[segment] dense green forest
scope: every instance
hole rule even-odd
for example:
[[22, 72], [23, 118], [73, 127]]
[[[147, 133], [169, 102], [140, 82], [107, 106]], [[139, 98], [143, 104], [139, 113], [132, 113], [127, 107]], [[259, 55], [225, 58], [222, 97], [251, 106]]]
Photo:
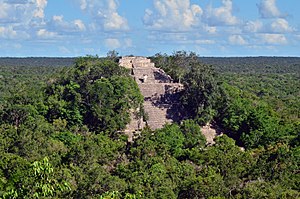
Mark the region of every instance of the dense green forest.
[[[210, 62], [192, 53], [181, 51], [171, 55], [157, 54], [151, 58], [156, 65], [167, 72], [174, 80], [183, 84], [185, 89], [181, 92], [181, 109], [186, 119], [179, 124], [171, 124], [155, 131], [145, 128], [133, 143], [127, 142], [127, 138], [122, 132], [129, 121], [131, 110], [141, 107], [143, 98], [135, 81], [130, 77], [129, 72], [116, 64], [116, 57], [100, 58], [96, 56], [89, 56], [77, 58], [72, 66], [63, 67], [59, 64], [21, 65], [5, 64], [0, 66], [0, 198], [133, 198], [248, 198], [300, 198], [300, 146], [300, 68], [297, 58], [264, 58], [243, 58], [210, 58]], [[208, 122], [215, 124], [225, 133], [217, 138], [214, 145], [208, 147], [199, 127]]]

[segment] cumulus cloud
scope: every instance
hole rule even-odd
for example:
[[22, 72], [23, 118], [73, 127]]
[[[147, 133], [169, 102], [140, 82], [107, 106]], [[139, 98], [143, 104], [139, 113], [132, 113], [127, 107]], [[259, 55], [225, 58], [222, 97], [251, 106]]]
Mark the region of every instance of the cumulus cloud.
[[222, 6], [217, 8], [213, 8], [210, 4], [210, 7], [209, 5], [205, 12], [204, 17], [207, 23], [211, 25], [235, 25], [239, 23], [239, 21], [237, 17], [233, 16], [232, 12], [233, 6], [232, 0], [222, 0]]
[[202, 8], [198, 5], [190, 3], [190, 0], [167, 0], [169, 1], [161, 0], [154, 0], [154, 11], [150, 10], [151, 9], [146, 9], [145, 14], [143, 20], [144, 24], [148, 27], [154, 29], [176, 30], [183, 31], [188, 30], [192, 27], [197, 25], [203, 12]]
[[14, 26], [13, 25], [10, 25], [6, 26], [0, 26], [0, 40], [1, 38], [5, 39], [18, 40], [26, 39], [30, 38], [30, 35], [24, 31], [19, 29], [14, 28]]
[[86, 28], [84, 24], [81, 20], [77, 19], [78, 20], [74, 20], [73, 22], [76, 27], [81, 31], [84, 31]]
[[273, 32], [282, 33], [292, 32], [293, 30], [293, 28], [291, 28], [287, 20], [286, 20], [282, 18], [280, 18], [276, 19], [273, 23], [272, 21], [271, 28]]
[[204, 25], [206, 26], [203, 27], [206, 32], [210, 34], [215, 34], [217, 31], [217, 27], [213, 26]]
[[31, 19], [33, 16], [33, 12], [35, 11], [35, 7], [34, 4], [27, 2], [19, 2], [11, 1], [13, 2], [0, 0], [0, 23], [28, 23]]
[[33, 23], [35, 25], [42, 26], [44, 15], [44, 10], [47, 4], [47, 0], [0, 0], [0, 24], [2, 24], [0, 37], [8, 39], [26, 39], [30, 38], [30, 34], [34, 31]]
[[56, 32], [51, 32], [45, 29], [41, 29], [37, 31], [36, 34], [39, 38], [44, 39], [50, 39], [54, 38], [58, 36]]
[[52, 18], [52, 19], [48, 24], [49, 27], [55, 30], [58, 30], [62, 32], [78, 32], [85, 31], [86, 29], [85, 25], [82, 20], [78, 19], [75, 20], [70, 22], [65, 21], [63, 15], [54, 15]]
[[1, 27], [0, 25], [0, 37], [2, 38], [9, 39], [13, 39], [17, 36], [17, 32], [14, 30], [13, 30], [12, 26], [6, 27]]
[[257, 36], [264, 42], [264, 43], [274, 45], [280, 45], [287, 44], [288, 42], [285, 36], [286, 35], [280, 34], [261, 34]]
[[262, 21], [256, 20], [258, 21], [249, 21], [244, 24], [243, 31], [246, 33], [265, 33], [274, 34], [274, 33], [278, 34], [282, 33], [281, 34], [287, 33], [294, 32], [296, 29], [290, 26], [288, 21], [286, 19], [280, 18], [276, 18], [278, 19], [272, 19], [269, 23], [265, 23], [265, 25]]
[[43, 18], [44, 18], [44, 10], [47, 4], [47, 0], [36, 0], [36, 8], [34, 13], [34, 17]]
[[0, 21], [3, 21], [3, 19], [7, 18], [8, 14], [9, 4], [8, 4], [4, 2], [1, 2], [0, 0]]
[[257, 20], [255, 21], [247, 21], [244, 26], [244, 31], [246, 32], [250, 32], [254, 33], [259, 32], [263, 29], [263, 23], [261, 21]]
[[109, 49], [121, 49], [119, 48], [125, 49], [133, 47], [133, 43], [131, 39], [129, 38], [106, 38], [104, 41], [105, 46]]
[[34, 18], [44, 19], [44, 10], [47, 4], [47, 0], [0, 0], [0, 22], [5, 23], [18, 23], [27, 24]]
[[94, 27], [100, 27], [105, 30], [108, 31], [128, 30], [129, 28], [128, 24], [127, 19], [119, 15], [118, 10], [117, 12], [118, 6], [118, 4], [116, 0], [100, 0], [102, 1], [94, 0], [80, 0], [80, 8], [84, 11], [88, 13], [93, 17], [94, 21]]
[[272, 18], [281, 17], [282, 15], [278, 8], [277, 8], [276, 4], [276, 0], [261, 0], [261, 1], [257, 6], [259, 10], [260, 16], [263, 18]]
[[240, 35], [231, 35], [230, 37], [229, 35], [229, 40], [230, 44], [237, 45], [246, 45], [247, 43], [245, 39]]

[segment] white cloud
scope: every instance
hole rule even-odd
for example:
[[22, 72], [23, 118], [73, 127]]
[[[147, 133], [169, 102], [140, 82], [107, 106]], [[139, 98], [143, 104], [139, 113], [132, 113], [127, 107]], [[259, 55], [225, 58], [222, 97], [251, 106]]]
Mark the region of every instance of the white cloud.
[[80, 0], [80, 7], [82, 10], [86, 10], [87, 8], [87, 1], [85, 0]]
[[58, 15], [60, 16], [57, 15], [55, 15], [52, 17], [53, 21], [59, 22], [63, 22], [63, 15]]
[[260, 32], [263, 28], [263, 23], [261, 21], [257, 20], [255, 21], [249, 21], [245, 23], [244, 30], [246, 32], [254, 32], [252, 33]]
[[231, 35], [230, 37], [229, 35], [229, 40], [230, 44], [235, 45], [246, 45], [247, 43], [245, 39], [240, 35]]
[[105, 20], [104, 21], [104, 29], [107, 30], [124, 30], [128, 29], [127, 20], [119, 15], [117, 12], [112, 12], [109, 17], [108, 17], [104, 15]]
[[34, 13], [34, 17], [40, 18], [44, 18], [44, 10], [47, 5], [47, 0], [36, 0], [36, 9]]
[[112, 49], [116, 49], [121, 47], [121, 44], [119, 40], [114, 38], [109, 38], [105, 39], [105, 44], [107, 48]]
[[25, 31], [16, 29], [13, 25], [10, 25], [6, 26], [0, 26], [0, 38], [15, 40], [19, 40], [26, 39], [30, 38], [30, 35], [27, 33]]
[[235, 25], [239, 23], [239, 19], [237, 17], [233, 16], [232, 11], [233, 5], [232, 0], [222, 0], [222, 6], [217, 8], [212, 8], [211, 4], [204, 12], [204, 17], [208, 24], [211, 25]]
[[77, 26], [80, 31], [82, 31], [86, 30], [86, 28], [84, 24], [81, 20], [77, 19], [78, 20], [74, 20], [74, 22], [73, 22], [75, 26]]
[[7, 3], [3, 2], [0, 1], [0, 22], [2, 18], [3, 19], [7, 18], [8, 14], [9, 5]]
[[170, 0], [166, 1], [162, 0], [154, 0], [154, 6], [155, 10], [146, 9], [143, 21], [146, 26], [153, 29], [164, 30], [176, 30], [183, 31], [191, 29], [193, 26], [197, 26], [199, 24], [200, 18], [203, 13], [202, 9], [199, 5], [193, 4], [191, 6], [190, 0]]
[[294, 32], [296, 31], [296, 29], [290, 26], [288, 21], [286, 19], [280, 18], [276, 18], [278, 19], [273, 19], [269, 20], [269, 19], [266, 21], [272, 21], [269, 23], [264, 24], [263, 22], [258, 20], [254, 21], [249, 21], [244, 24], [243, 31], [246, 33], [267, 33], [271, 34], [275, 33], [276, 34], [280, 34]]
[[213, 26], [210, 26], [206, 25], [205, 27], [204, 25], [204, 29], [207, 33], [211, 34], [215, 34], [217, 31], [217, 27]]
[[206, 45], [211, 44], [215, 44], [215, 42], [216, 41], [212, 40], [206, 39], [208, 40], [196, 40], [195, 41], [194, 40], [195, 44], [201, 44], [199, 45], [203, 44]]
[[25, 4], [29, 1], [27, 0], [7, 0], [5, 1], [10, 3], [8, 4]]
[[279, 33], [283, 33], [292, 32], [293, 30], [294, 29], [290, 27], [288, 21], [284, 20], [286, 19], [279, 18], [277, 19], [271, 24], [271, 28], [273, 32]]
[[70, 22], [65, 21], [63, 15], [55, 15], [51, 18], [53, 19], [48, 23], [48, 26], [56, 31], [61, 32], [78, 32], [85, 31], [86, 29], [85, 25], [82, 20], [78, 19], [75, 20]]
[[94, 23], [93, 27], [96, 29], [97, 27], [101, 27], [103, 29], [107, 31], [111, 31], [128, 30], [129, 28], [128, 24], [127, 19], [119, 15], [118, 10], [117, 12], [118, 6], [117, 1], [115, 0], [100, 0], [102, 1], [94, 0], [81, 0], [80, 3], [80, 8], [88, 13], [93, 17]]
[[8, 1], [0, 0], [0, 24], [1, 22], [4, 23], [28, 23], [33, 17], [33, 13], [35, 9], [35, 5], [31, 3], [31, 5], [29, 2], [20, 4], [20, 2], [12, 2]]
[[174, 44], [189, 44], [193, 42], [191, 41], [193, 40], [189, 39], [190, 34], [189, 33], [177, 32], [162, 32], [158, 34], [156, 33], [158, 32], [153, 32], [152, 34], [148, 35], [148, 39], [154, 41], [152, 42], [163, 44], [170, 43], [170, 42]]
[[257, 5], [260, 14], [262, 18], [272, 18], [281, 17], [282, 15], [278, 8], [277, 8], [276, 4], [276, 0], [261, 0], [260, 4]]
[[27, 24], [32, 20], [35, 18], [39, 19], [43, 19], [44, 17], [44, 10], [47, 4], [47, 0], [0, 0], [0, 23], [18, 23]]
[[287, 44], [288, 42], [285, 36], [286, 35], [280, 34], [259, 34], [258, 37], [263, 40], [264, 43], [269, 44], [276, 45], [280, 45]]
[[9, 39], [26, 39], [30, 38], [30, 34], [35, 34], [35, 30], [36, 26], [41, 27], [45, 24], [43, 22], [44, 14], [44, 10], [47, 4], [47, 0], [0, 0], [0, 23], [2, 24], [1, 33], [1, 37]]
[[194, 45], [198, 46], [203, 45], [211, 45], [216, 44], [216, 40], [212, 39], [204, 34], [202, 34], [194, 32], [162, 32], [158, 33], [154, 31], [152, 33], [148, 35], [147, 39], [151, 40], [151, 42], [156, 44], [163, 45], [167, 45], [172, 44], [170, 45], [175, 45], [178, 50], [181, 44], [183, 46], [190, 45]]
[[36, 34], [39, 38], [46, 39], [50, 39], [54, 38], [58, 36], [56, 32], [52, 32], [48, 31], [45, 29], [41, 29], [37, 31]]
[[125, 49], [133, 47], [133, 43], [131, 39], [129, 38], [106, 38], [104, 41], [105, 46], [109, 49], [111, 50], [114, 49], [118, 49], [120, 48]]
[[0, 25], [0, 38], [11, 39], [12, 39], [16, 38], [17, 34], [17, 33], [15, 30], [14, 31], [12, 26], [6, 27], [1, 27]]

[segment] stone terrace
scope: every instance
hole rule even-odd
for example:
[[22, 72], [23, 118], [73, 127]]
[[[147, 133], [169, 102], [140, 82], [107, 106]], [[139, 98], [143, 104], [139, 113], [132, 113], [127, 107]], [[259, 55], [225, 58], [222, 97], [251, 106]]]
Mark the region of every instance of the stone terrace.
[[173, 83], [171, 77], [167, 75], [164, 71], [154, 66], [154, 63], [151, 63], [150, 59], [143, 57], [122, 57], [118, 63], [122, 66], [131, 69], [131, 74], [137, 83], [141, 92], [144, 97], [144, 110], [148, 116], [148, 120], [144, 123], [141, 121], [139, 121], [133, 117], [131, 123], [127, 127], [127, 131], [136, 131], [144, 127], [146, 124], [153, 130], [160, 128], [162, 128], [164, 124], [169, 123], [176, 122], [180, 121], [180, 117], [178, 109], [179, 105], [178, 94], [182, 89], [182, 85], [177, 83]]
[[[171, 77], [167, 75], [164, 71], [154, 66], [154, 63], [151, 63], [150, 59], [143, 57], [122, 57], [119, 62], [120, 65], [131, 70], [131, 74], [137, 83], [141, 92], [144, 97], [144, 109], [148, 116], [148, 120], [145, 122], [139, 119], [135, 119], [134, 114], [132, 114], [131, 121], [127, 126], [127, 128], [125, 132], [128, 136], [128, 141], [132, 142], [134, 138], [133, 132], [137, 132], [142, 129], [147, 125], [153, 130], [157, 129], [162, 128], [164, 124], [168, 123], [179, 122], [182, 120], [183, 116], [180, 114], [179, 93], [183, 89], [183, 85], [178, 83], [173, 83]], [[216, 129], [209, 124], [201, 128], [201, 130], [207, 141], [207, 144], [214, 144], [214, 137], [221, 133], [216, 131]]]

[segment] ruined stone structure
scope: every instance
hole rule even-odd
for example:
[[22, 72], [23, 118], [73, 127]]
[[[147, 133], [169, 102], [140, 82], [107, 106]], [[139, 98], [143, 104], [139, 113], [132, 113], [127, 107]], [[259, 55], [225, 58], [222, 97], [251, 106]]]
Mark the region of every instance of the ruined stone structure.
[[135, 131], [141, 129], [147, 125], [154, 130], [160, 128], [162, 128], [164, 124], [169, 123], [180, 121], [180, 114], [178, 110], [179, 103], [178, 94], [182, 89], [182, 85], [177, 83], [173, 83], [171, 77], [167, 75], [164, 71], [158, 68], [155, 68], [154, 63], [151, 63], [150, 59], [143, 57], [122, 57], [119, 62], [120, 65], [127, 68], [131, 70], [131, 74], [137, 83], [141, 92], [144, 97], [144, 108], [145, 112], [148, 116], [148, 120], [145, 122], [140, 120], [133, 117], [131, 123], [127, 127], [127, 131]]
[[119, 61], [120, 66], [124, 66], [123, 67], [131, 69], [131, 68], [136, 67], [141, 67], [150, 68], [148, 67], [152, 68], [154, 67], [154, 63], [151, 63], [151, 60], [144, 57], [122, 57]]
[[[164, 71], [160, 69], [155, 67], [151, 60], [144, 57], [122, 57], [119, 62], [120, 65], [131, 70], [131, 74], [137, 83], [141, 92], [144, 97], [144, 109], [148, 117], [148, 121], [142, 121], [142, 119], [138, 119], [132, 114], [131, 120], [130, 124], [128, 124], [125, 132], [128, 136], [128, 141], [133, 141], [134, 133], [132, 132], [137, 132], [142, 129], [147, 125], [153, 130], [164, 127], [162, 126], [167, 123], [180, 122], [183, 117], [181, 114], [179, 100], [179, 92], [183, 90], [183, 85], [178, 83], [173, 83], [171, 77], [167, 75]], [[207, 144], [214, 144], [213, 140], [218, 134], [218, 132], [208, 124], [202, 127], [201, 130], [207, 141]]]

